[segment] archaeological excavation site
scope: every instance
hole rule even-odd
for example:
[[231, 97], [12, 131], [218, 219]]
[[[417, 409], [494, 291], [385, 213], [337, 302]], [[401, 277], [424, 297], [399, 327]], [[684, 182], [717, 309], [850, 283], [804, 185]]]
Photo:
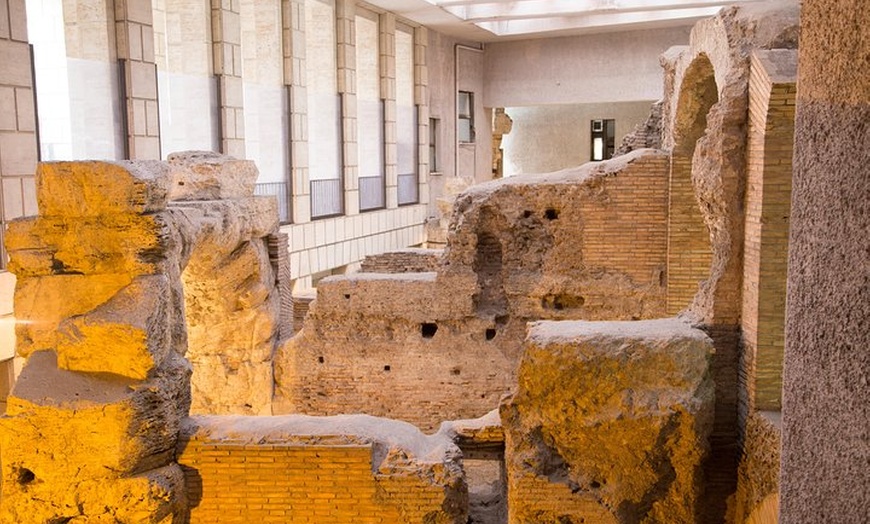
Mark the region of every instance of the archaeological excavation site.
[[0, 0], [0, 492], [0, 524], [865, 524], [870, 521], [870, 175], [870, 16], [857, 0], [616, 1], [376, 0]]

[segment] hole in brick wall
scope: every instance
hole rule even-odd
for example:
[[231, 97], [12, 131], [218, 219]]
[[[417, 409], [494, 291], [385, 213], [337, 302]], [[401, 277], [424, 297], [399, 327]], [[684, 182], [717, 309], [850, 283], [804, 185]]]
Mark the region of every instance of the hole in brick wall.
[[433, 323], [421, 323], [421, 334], [423, 338], [433, 338], [437, 332], [438, 328], [437, 324]]
[[495, 338], [496, 334], [496, 329], [492, 328], [488, 328], [485, 332], [485, 336], [486, 340], [491, 340]]
[[505, 325], [509, 322], [510, 318], [508, 315], [500, 315], [495, 317], [495, 323], [499, 326], [503, 326]]
[[457, 375], [457, 376], [461, 374], [461, 372], [460, 368], [456, 367], [455, 367], [451, 369], [451, 374], [453, 375]]
[[185, 182], [183, 181], [178, 181], [178, 185], [180, 186], [184, 186], [185, 184]]
[[533, 212], [529, 210], [525, 210], [523, 213], [523, 218], [530, 218], [533, 214]]
[[325, 360], [323, 356], [319, 356], [318, 359], [318, 363], [322, 363], [321, 364], [325, 362]]
[[590, 484], [590, 487], [593, 489], [597, 489], [601, 487], [601, 483], [598, 482], [593, 480]]
[[584, 305], [585, 301], [585, 297], [565, 294], [551, 294], [543, 297], [541, 303], [542, 307], [545, 309], [561, 310], [565, 309], [578, 308]]
[[346, 299], [350, 299], [350, 294], [344, 294], [344, 298]]
[[385, 365], [383, 369], [387, 372], [391, 371], [391, 366], [389, 365]]
[[558, 218], [559, 214], [557, 210], [552, 208], [548, 208], [547, 210], [546, 208], [544, 215], [546, 219], [550, 220], [554, 220]]
[[21, 485], [26, 485], [32, 483], [35, 479], [35, 474], [30, 470], [26, 468], [20, 468], [18, 472], [18, 483]]

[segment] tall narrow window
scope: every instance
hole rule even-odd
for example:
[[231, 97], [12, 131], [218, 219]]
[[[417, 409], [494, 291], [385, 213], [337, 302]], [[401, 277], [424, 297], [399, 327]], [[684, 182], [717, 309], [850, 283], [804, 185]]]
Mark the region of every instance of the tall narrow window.
[[398, 205], [418, 203], [417, 150], [418, 145], [417, 132], [417, 108], [415, 104], [414, 89], [415, 85], [414, 66], [414, 47], [413, 28], [398, 23], [395, 35], [396, 65], [396, 121], [397, 139]]
[[612, 158], [615, 150], [615, 120], [611, 119], [598, 119], [591, 121], [591, 161], [598, 161]]
[[355, 40], [357, 91], [357, 134], [360, 211], [380, 209], [385, 207], [384, 131], [384, 105], [381, 99], [380, 76], [378, 15], [358, 8], [355, 20]]
[[464, 143], [473, 143], [475, 140], [474, 115], [473, 109], [474, 105], [474, 93], [465, 91], [459, 91], [457, 103], [458, 119], [458, 141]]
[[431, 173], [438, 173], [440, 168], [439, 155], [439, 142], [438, 138], [440, 131], [440, 121], [436, 118], [429, 118], [429, 167]]

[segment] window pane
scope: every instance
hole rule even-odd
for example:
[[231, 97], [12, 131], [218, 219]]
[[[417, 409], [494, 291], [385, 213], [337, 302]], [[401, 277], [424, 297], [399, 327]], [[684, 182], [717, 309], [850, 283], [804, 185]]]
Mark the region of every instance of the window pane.
[[461, 142], [473, 142], [472, 127], [470, 119], [460, 118], [458, 122], [458, 140]]

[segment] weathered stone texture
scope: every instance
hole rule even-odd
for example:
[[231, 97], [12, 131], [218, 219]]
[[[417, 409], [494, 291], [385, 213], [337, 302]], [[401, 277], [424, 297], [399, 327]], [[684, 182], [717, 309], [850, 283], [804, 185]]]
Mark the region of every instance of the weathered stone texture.
[[449, 246], [436, 273], [361, 274], [323, 279], [301, 332], [282, 347], [276, 358], [276, 411], [323, 415], [360, 412], [400, 419], [434, 430], [444, 420], [479, 417], [497, 407], [500, 397], [510, 390], [527, 321], [541, 319], [631, 319], [660, 317], [664, 311], [663, 275], [666, 249], [667, 157], [658, 151], [644, 150], [610, 161], [558, 173], [495, 181], [469, 189], [457, 201]]
[[870, 14], [865, 3], [854, 0], [807, 0], [802, 3], [795, 131], [795, 150], [789, 247], [786, 337], [783, 384], [783, 429], [781, 487], [781, 522], [792, 524], [823, 522], [857, 524], [867, 521], [870, 504], [870, 393], [867, 382], [870, 375], [870, 273], [868, 243], [870, 236], [870, 133], [867, 126], [870, 121]]
[[778, 520], [779, 496], [779, 476], [781, 453], [781, 415], [777, 412], [754, 412], [749, 417], [746, 423], [743, 452], [738, 470], [738, 478], [737, 491], [731, 504], [729, 521], [738, 524], [776, 524]]
[[467, 492], [458, 449], [447, 436], [439, 435], [425, 436], [410, 424], [358, 415], [322, 418], [299, 416], [271, 417], [193, 417], [187, 421], [179, 445], [179, 461], [186, 473], [192, 507], [190, 523], [221, 523], [227, 515], [235, 515], [245, 522], [274, 521], [297, 523], [345, 524], [349, 522], [465, 524], [467, 517]]
[[707, 438], [712, 430], [713, 388], [709, 366], [713, 342], [702, 332], [676, 319], [633, 322], [539, 322], [531, 325], [518, 372], [516, 393], [502, 404], [501, 416], [505, 431], [510, 523], [650, 523], [695, 522], [702, 500], [701, 465], [707, 450]]
[[410, 248], [407, 249], [366, 256], [361, 263], [361, 272], [370, 273], [397, 273], [430, 272], [437, 271], [444, 251], [440, 249], [418, 249]]
[[[274, 200], [252, 197], [252, 188], [224, 190], [208, 196], [239, 196], [229, 200], [185, 202], [177, 206], [169, 202], [170, 169], [160, 162], [61, 162], [41, 165], [36, 178], [41, 215], [15, 222], [9, 237], [10, 265], [19, 278], [14, 299], [16, 318], [29, 319], [18, 327], [18, 354], [28, 360], [8, 400], [6, 415], [0, 419], [0, 453], [2, 460], [1, 522], [133, 522], [169, 524], [185, 517], [187, 505], [182, 471], [174, 461], [178, 430], [191, 405], [191, 365], [183, 358], [188, 342], [185, 306], [194, 312], [190, 339], [195, 355], [221, 355], [220, 361], [197, 362], [202, 379], [243, 392], [229, 394], [215, 386], [196, 389], [224, 401], [218, 409], [268, 411], [271, 400], [271, 363], [280, 299], [265, 237], [278, 227]], [[194, 187], [199, 177], [233, 186], [233, 168], [239, 168], [247, 179], [254, 165], [211, 156], [206, 173], [183, 178]], [[224, 379], [227, 362], [244, 361], [246, 372]], [[187, 264], [198, 285], [183, 290], [182, 271]], [[195, 158], [184, 167], [195, 172]]]

